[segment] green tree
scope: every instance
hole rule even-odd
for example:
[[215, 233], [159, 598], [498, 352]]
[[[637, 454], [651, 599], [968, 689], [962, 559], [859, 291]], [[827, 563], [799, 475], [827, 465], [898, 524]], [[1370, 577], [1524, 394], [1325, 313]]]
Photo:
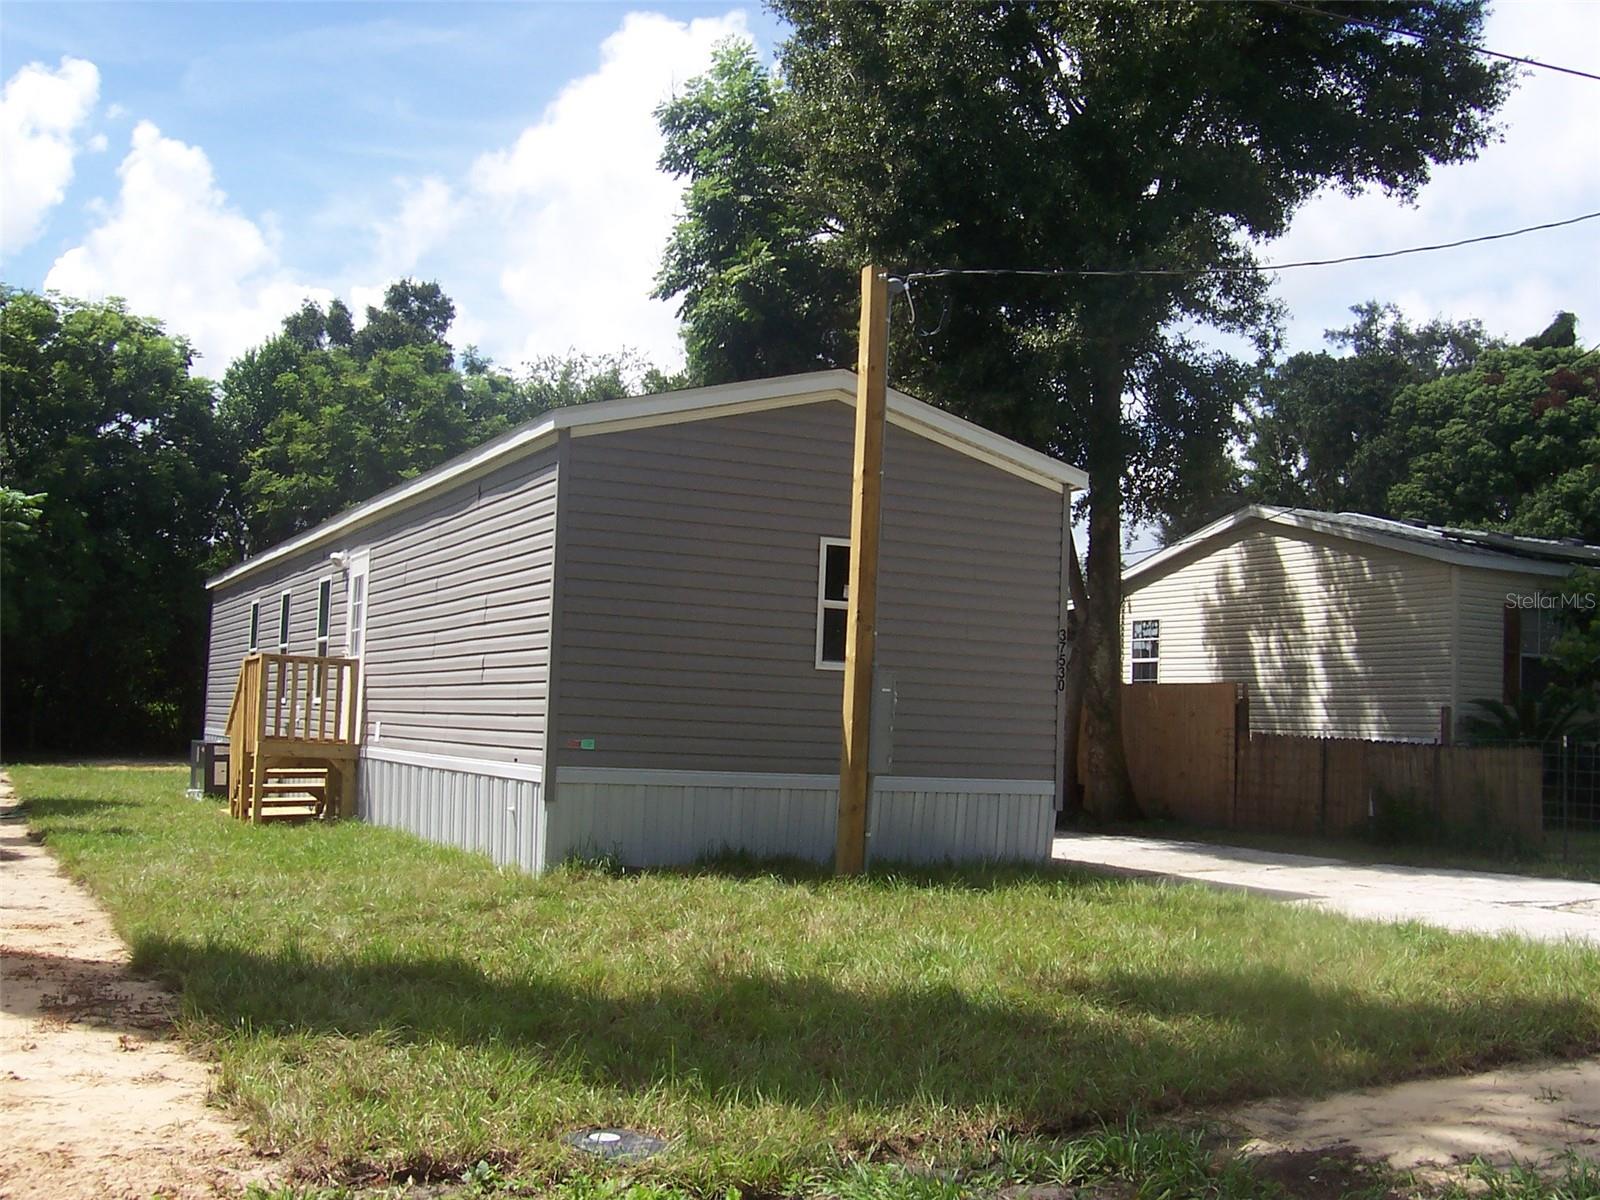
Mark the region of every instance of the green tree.
[[1403, 388], [1393, 399], [1389, 425], [1367, 458], [1377, 464], [1373, 474], [1392, 480], [1381, 511], [1393, 516], [1551, 538], [1576, 538], [1600, 544], [1600, 357], [1569, 344], [1557, 347], [1526, 345], [1484, 351], [1471, 370]]
[[848, 285], [856, 272], [844, 264], [827, 236], [829, 228], [820, 206], [806, 194], [785, 111], [786, 97], [745, 42], [731, 42], [717, 48], [711, 69], [655, 112], [666, 140], [660, 167], [687, 180], [683, 212], [668, 243], [653, 293], [660, 300], [679, 296], [689, 378], [707, 384], [795, 373], [838, 365], [854, 355]]
[[325, 311], [312, 300], [285, 318], [280, 334], [240, 357], [224, 375], [218, 416], [235, 450], [224, 520], [228, 551], [214, 565], [268, 547], [551, 408], [630, 394], [639, 385], [666, 381], [633, 354], [547, 356], [528, 365], [521, 375], [507, 374], [470, 346], [457, 366], [446, 338], [454, 306], [438, 285], [402, 281], [387, 289], [384, 309], [369, 309], [367, 325], [351, 333], [348, 310], [336, 301]]
[[[841, 261], [876, 261], [905, 267], [1175, 270], [1174, 274], [945, 279], [922, 287], [923, 309], [944, 312], [939, 334], [919, 338], [900, 322], [896, 373], [965, 415], [1084, 463], [1090, 476], [1086, 646], [1089, 784], [1103, 815], [1120, 817], [1132, 808], [1120, 730], [1120, 564], [1123, 514], [1159, 511], [1149, 490], [1196, 460], [1214, 470], [1216, 458], [1181, 445], [1190, 437], [1224, 443], [1234, 428], [1228, 383], [1242, 368], [1216, 363], [1178, 332], [1190, 324], [1243, 331], [1268, 342], [1273, 314], [1251, 245], [1282, 233], [1296, 209], [1321, 189], [1377, 187], [1408, 200], [1438, 163], [1469, 159], [1491, 134], [1489, 116], [1507, 94], [1509, 73], [1464, 49], [1482, 30], [1479, 0], [1349, 4], [1339, 11], [1419, 29], [1425, 44], [1282, 5], [1088, 3], [1020, 4], [778, 0], [773, 6], [794, 30], [781, 53], [799, 175], [794, 194], [817, 202]], [[708, 272], [739, 261], [731, 245], [695, 249]]]
[[1344, 353], [1297, 353], [1264, 374], [1248, 421], [1243, 478], [1235, 502], [1253, 502], [1385, 515], [1389, 490], [1397, 480], [1394, 469], [1374, 452], [1391, 423], [1391, 407], [1397, 394], [1407, 386], [1467, 371], [1485, 350], [1499, 344], [1475, 321], [1409, 324], [1396, 307], [1370, 302], [1354, 307], [1355, 323], [1324, 336]]
[[211, 384], [190, 374], [192, 350], [155, 321], [130, 314], [121, 302], [90, 303], [8, 289], [0, 291], [0, 392], [6, 399], [0, 430], [0, 495], [4, 495], [4, 563], [0, 575], [0, 657], [4, 663], [3, 721], [7, 752], [172, 751], [198, 726], [207, 614], [202, 582], [224, 487], [224, 449], [213, 422]]
[[1573, 572], [1563, 583], [1561, 590], [1561, 631], [1551, 649], [1551, 657], [1555, 664], [1558, 686], [1577, 701], [1578, 705], [1592, 717], [1600, 713], [1600, 568], [1581, 568]]

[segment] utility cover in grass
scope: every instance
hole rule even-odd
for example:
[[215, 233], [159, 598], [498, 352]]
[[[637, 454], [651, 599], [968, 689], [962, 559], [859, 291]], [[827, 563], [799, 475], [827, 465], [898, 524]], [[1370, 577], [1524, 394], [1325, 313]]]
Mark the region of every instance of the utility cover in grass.
[[607, 1159], [629, 1161], [647, 1158], [665, 1149], [667, 1142], [653, 1136], [632, 1130], [602, 1128], [576, 1131], [563, 1138], [567, 1143], [581, 1150]]

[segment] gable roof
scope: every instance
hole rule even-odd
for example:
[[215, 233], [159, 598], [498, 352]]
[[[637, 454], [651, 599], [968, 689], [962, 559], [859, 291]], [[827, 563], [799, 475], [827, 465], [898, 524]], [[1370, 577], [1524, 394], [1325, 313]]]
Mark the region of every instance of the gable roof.
[[[441, 492], [551, 446], [564, 430], [575, 436], [588, 436], [825, 401], [841, 401], [854, 407], [858, 379], [853, 371], [830, 370], [599, 402], [556, 409], [371, 498], [206, 580], [208, 590], [226, 585], [407, 508]], [[891, 388], [886, 403], [888, 422], [1056, 492], [1087, 489], [1085, 472]]]
[[1252, 505], [1241, 508], [1123, 570], [1123, 582], [1141, 585], [1163, 573], [1163, 569], [1179, 558], [1253, 521], [1319, 533], [1452, 564], [1555, 576], [1565, 575], [1578, 565], [1600, 565], [1600, 546], [1573, 539], [1543, 539], [1382, 518], [1356, 513], [1339, 513]]

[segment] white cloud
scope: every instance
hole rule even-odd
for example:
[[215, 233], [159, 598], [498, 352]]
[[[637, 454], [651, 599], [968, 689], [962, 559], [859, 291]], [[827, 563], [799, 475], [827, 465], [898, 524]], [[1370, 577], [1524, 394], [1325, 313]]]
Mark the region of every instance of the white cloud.
[[[1476, 161], [1438, 169], [1413, 208], [1377, 193], [1354, 198], [1326, 194], [1312, 202], [1298, 216], [1287, 236], [1269, 248], [1266, 259], [1287, 261], [1439, 243], [1556, 220], [1595, 209], [1600, 190], [1600, 128], [1593, 120], [1594, 82], [1533, 69], [1526, 74], [1499, 115], [1504, 139], [1484, 149]], [[1600, 222], [1503, 241], [1380, 262], [1284, 273], [1278, 291], [1292, 309], [1291, 349], [1320, 348], [1322, 329], [1349, 324], [1348, 307], [1368, 299], [1396, 302], [1411, 317], [1481, 318], [1491, 332], [1518, 338], [1540, 331], [1557, 308], [1570, 308], [1586, 320], [1583, 332], [1590, 341], [1600, 328]], [[1600, 59], [1600, 26], [1590, 2], [1502, 5], [1490, 14], [1483, 43], [1504, 52], [1582, 66]]]
[[119, 167], [120, 189], [116, 201], [99, 212], [99, 222], [80, 244], [58, 258], [45, 278], [44, 287], [82, 298], [125, 297], [135, 311], [163, 318], [172, 332], [186, 336], [202, 354], [201, 371], [218, 376], [235, 356], [265, 338], [308, 294], [326, 302], [333, 293], [296, 282], [282, 264], [276, 246], [259, 225], [229, 205], [226, 195], [216, 186], [210, 161], [201, 149], [164, 136], [154, 124], [142, 120], [133, 130], [130, 150]]
[[679, 86], [708, 67], [714, 46], [729, 37], [749, 37], [742, 11], [719, 18], [679, 21], [657, 14], [631, 13], [601, 47], [599, 68], [569, 84], [509, 146], [481, 155], [455, 190], [437, 178], [411, 185], [396, 217], [375, 225], [374, 274], [385, 278], [409, 271], [438, 277], [459, 305], [454, 337], [459, 344], [475, 342], [507, 364], [570, 347], [595, 353], [630, 346], [665, 366], [682, 360], [674, 305], [649, 299], [653, 277], [679, 205], [682, 185], [655, 167], [663, 145], [652, 111]]
[[91, 114], [99, 94], [99, 71], [91, 61], [64, 56], [55, 71], [40, 63], [27, 64], [8, 80], [0, 97], [0, 249], [10, 254], [35, 240], [42, 231], [47, 212], [62, 202], [74, 172], [74, 161], [79, 150], [78, 133]]

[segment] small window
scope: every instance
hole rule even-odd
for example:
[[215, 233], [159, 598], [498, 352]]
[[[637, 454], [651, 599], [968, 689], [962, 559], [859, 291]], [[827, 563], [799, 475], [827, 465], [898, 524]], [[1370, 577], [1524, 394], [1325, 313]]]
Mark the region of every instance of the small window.
[[324, 657], [328, 656], [330, 635], [332, 582], [332, 578], [323, 578], [319, 584], [316, 635], [316, 654]]
[[1550, 656], [1554, 643], [1563, 631], [1559, 611], [1553, 607], [1546, 608], [1542, 604], [1538, 608], [1520, 613], [1519, 696], [1537, 698], [1552, 681], [1556, 674], [1555, 665]]
[[824, 538], [820, 542], [815, 666], [819, 669], [842, 669], [845, 661], [850, 563], [850, 549], [848, 540]]
[[286, 590], [281, 594], [280, 598], [278, 628], [278, 647], [280, 654], [288, 651], [290, 635], [290, 624], [291, 592]]
[[1158, 681], [1159, 641], [1159, 620], [1142, 620], [1132, 622], [1131, 654], [1132, 672], [1132, 681], [1154, 683]]
[[259, 649], [261, 607], [260, 600], [252, 602], [250, 606], [249, 623], [249, 651], [254, 652]]

